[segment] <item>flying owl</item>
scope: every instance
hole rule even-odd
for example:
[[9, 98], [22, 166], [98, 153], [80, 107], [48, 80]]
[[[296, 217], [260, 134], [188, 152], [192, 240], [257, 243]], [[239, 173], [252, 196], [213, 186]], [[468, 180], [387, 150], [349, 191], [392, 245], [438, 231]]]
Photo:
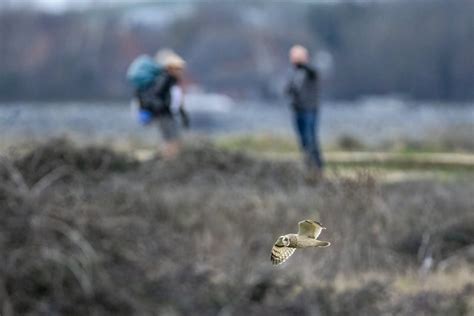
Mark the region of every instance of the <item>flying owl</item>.
[[299, 228], [297, 234], [287, 234], [279, 237], [273, 246], [271, 254], [271, 260], [274, 265], [278, 265], [284, 262], [294, 253], [297, 248], [318, 247], [326, 247], [330, 246], [330, 242], [317, 240], [317, 238], [325, 227], [323, 227], [321, 223], [311, 220], [303, 220], [298, 223]]

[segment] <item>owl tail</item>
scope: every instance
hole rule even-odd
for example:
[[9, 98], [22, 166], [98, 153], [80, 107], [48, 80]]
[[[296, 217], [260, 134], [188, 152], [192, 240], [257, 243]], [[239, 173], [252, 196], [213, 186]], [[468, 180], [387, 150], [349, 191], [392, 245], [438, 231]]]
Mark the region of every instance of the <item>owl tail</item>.
[[326, 247], [330, 246], [330, 242], [326, 241], [320, 241], [318, 240], [315, 246], [316, 247]]

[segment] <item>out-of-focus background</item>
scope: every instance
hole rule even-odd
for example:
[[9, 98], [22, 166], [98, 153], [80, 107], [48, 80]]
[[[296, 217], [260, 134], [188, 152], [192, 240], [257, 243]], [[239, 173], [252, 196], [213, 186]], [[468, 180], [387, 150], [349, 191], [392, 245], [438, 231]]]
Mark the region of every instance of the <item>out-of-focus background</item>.
[[472, 149], [474, 64], [473, 19], [474, 5], [468, 1], [371, 1], [362, 3], [350, 1], [257, 2], [131, 1], [1, 0], [0, 90], [2, 133], [6, 138], [39, 137], [68, 133], [88, 139], [119, 136], [122, 143], [134, 142], [138, 139], [151, 145], [157, 141], [155, 131], [138, 129], [126, 105], [132, 92], [124, 77], [128, 64], [138, 55], [144, 53], [153, 55], [159, 48], [170, 47], [182, 55], [188, 63], [186, 79], [188, 94], [187, 106], [193, 113], [194, 131], [216, 134], [231, 134], [256, 131], [292, 135], [292, 129], [282, 90], [288, 71], [287, 51], [295, 43], [306, 45], [312, 52], [312, 58], [322, 75], [322, 139], [325, 145], [336, 144], [347, 136], [353, 137], [365, 145], [379, 145], [383, 143], [428, 141], [462, 149]]
[[[470, 315], [474, 312], [474, 3], [470, 1], [409, 1], [401, 0], [357, 1], [284, 1], [0, 0], [0, 251], [0, 315], [184, 315], [195, 314], [228, 315], [271, 313], [309, 315]], [[157, 128], [139, 126], [129, 107], [132, 90], [124, 77], [131, 60], [143, 53], [153, 55], [160, 48], [172, 48], [186, 60], [186, 104], [191, 120], [184, 150], [174, 161], [151, 159], [160, 142]], [[325, 180], [307, 184], [293, 132], [290, 109], [282, 92], [289, 71], [288, 50], [295, 42], [307, 46], [321, 77], [321, 102], [320, 135], [327, 166]], [[320, 238], [332, 241], [331, 248], [299, 251], [282, 267], [272, 267], [269, 258], [272, 243], [279, 235], [296, 231], [296, 223], [303, 218], [315, 218], [329, 227]]]

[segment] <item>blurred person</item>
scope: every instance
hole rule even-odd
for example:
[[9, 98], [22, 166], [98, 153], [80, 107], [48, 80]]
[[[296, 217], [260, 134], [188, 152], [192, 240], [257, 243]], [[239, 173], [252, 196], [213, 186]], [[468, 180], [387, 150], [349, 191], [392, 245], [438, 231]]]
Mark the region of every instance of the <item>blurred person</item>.
[[135, 86], [135, 101], [139, 122], [144, 125], [148, 125], [154, 122], [157, 124], [165, 143], [163, 153], [164, 158], [172, 158], [178, 153], [181, 146], [181, 135], [180, 127], [178, 123], [178, 116], [180, 116], [182, 122], [185, 127], [189, 127], [189, 122], [188, 117], [184, 109], [184, 95], [181, 83], [185, 66], [185, 61], [178, 55], [169, 49], [158, 51], [154, 59], [146, 55], [140, 56], [131, 64], [127, 73], [127, 77], [131, 83]]
[[293, 111], [293, 116], [294, 124], [301, 150], [303, 151], [305, 164], [308, 169], [310, 177], [321, 177], [324, 165], [320, 149], [318, 135], [318, 120], [319, 116], [318, 85], [319, 76], [315, 68], [309, 64], [309, 53], [307, 49], [300, 45], [294, 45], [289, 52], [289, 60], [293, 67], [285, 90], [290, 99], [291, 107]]
[[165, 142], [165, 146], [163, 154], [165, 158], [173, 158], [179, 152], [181, 145], [181, 134], [180, 127], [178, 123], [178, 116], [180, 116], [183, 124], [186, 128], [189, 127], [189, 120], [186, 112], [184, 108], [184, 93], [182, 85], [184, 70], [186, 63], [179, 55], [170, 50], [158, 51], [155, 58], [157, 63], [163, 65], [165, 72], [162, 80], [164, 80], [163, 88], [159, 91], [157, 96], [163, 99], [168, 104], [163, 109], [157, 113], [157, 122], [163, 138]]

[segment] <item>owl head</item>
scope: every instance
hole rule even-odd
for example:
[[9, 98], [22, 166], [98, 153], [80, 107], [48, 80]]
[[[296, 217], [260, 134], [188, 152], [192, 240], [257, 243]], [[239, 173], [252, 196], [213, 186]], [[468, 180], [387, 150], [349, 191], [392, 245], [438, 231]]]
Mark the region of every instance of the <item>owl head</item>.
[[288, 247], [290, 244], [290, 240], [288, 236], [279, 236], [275, 244], [276, 246], [283, 247]]

